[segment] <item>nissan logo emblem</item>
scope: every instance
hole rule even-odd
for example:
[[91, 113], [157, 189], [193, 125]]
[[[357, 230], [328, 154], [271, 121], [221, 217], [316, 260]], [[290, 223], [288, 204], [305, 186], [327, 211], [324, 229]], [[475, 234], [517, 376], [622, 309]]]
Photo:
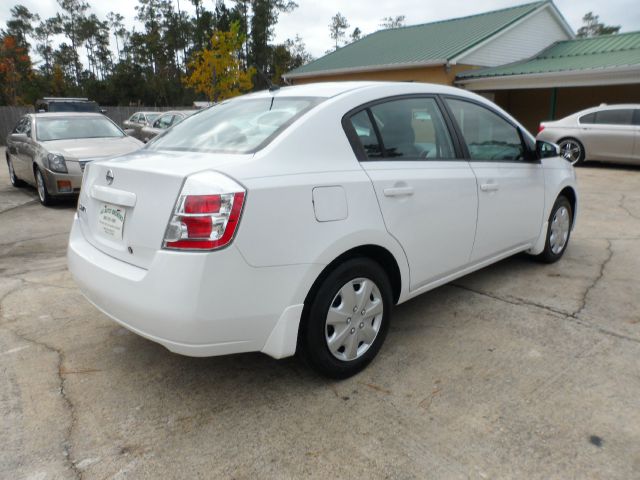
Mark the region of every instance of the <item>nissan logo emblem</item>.
[[114, 177], [113, 173], [111, 169], [110, 168], [107, 172], [105, 177], [106, 179], [107, 184], [110, 185], [113, 183]]

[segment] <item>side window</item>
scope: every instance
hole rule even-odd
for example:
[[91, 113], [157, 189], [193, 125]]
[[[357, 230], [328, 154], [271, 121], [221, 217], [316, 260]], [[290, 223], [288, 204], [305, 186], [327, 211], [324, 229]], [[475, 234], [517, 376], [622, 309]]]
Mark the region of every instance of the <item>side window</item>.
[[364, 110], [350, 117], [350, 121], [355, 131], [358, 138], [366, 153], [368, 158], [378, 158], [382, 157], [382, 151], [380, 146], [374, 129], [369, 117], [367, 110]]
[[637, 126], [640, 126], [640, 109], [635, 109], [634, 111], [633, 124]]
[[137, 114], [132, 115], [129, 120], [132, 123], [138, 123], [139, 118], [139, 114], [135, 113]]
[[596, 116], [595, 123], [599, 124], [620, 125], [631, 125], [632, 121], [633, 113], [633, 109], [615, 109], [613, 110], [607, 110], [597, 111]]
[[165, 129], [171, 126], [171, 125], [173, 121], [174, 115], [165, 115], [161, 117], [160, 117], [157, 123], [158, 123], [158, 128]]
[[592, 112], [581, 117], [580, 116], [579, 123], [584, 124], [591, 124], [595, 123], [596, 112]]
[[14, 128], [12, 132], [13, 133], [25, 133], [24, 131], [26, 124], [26, 117], [25, 119], [24, 117], [20, 119]]
[[26, 134], [28, 138], [31, 138], [32, 127], [32, 123], [30, 118], [27, 117], [25, 120], [24, 130], [23, 130], [25, 134]]
[[372, 106], [370, 109], [381, 136], [384, 156], [401, 160], [408, 159], [455, 159], [453, 144], [435, 99], [418, 97], [390, 101]]
[[525, 151], [518, 130], [504, 119], [487, 108], [467, 101], [448, 98], [446, 101], [452, 112], [459, 126], [467, 146], [471, 160], [503, 160], [508, 161], [525, 159]]

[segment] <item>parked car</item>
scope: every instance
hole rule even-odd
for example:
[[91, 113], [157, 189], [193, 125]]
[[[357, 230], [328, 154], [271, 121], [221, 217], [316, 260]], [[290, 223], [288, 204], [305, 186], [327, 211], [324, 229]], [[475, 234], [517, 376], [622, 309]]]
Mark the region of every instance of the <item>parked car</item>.
[[28, 114], [22, 117], [7, 138], [6, 158], [11, 182], [14, 186], [19, 187], [26, 183], [36, 186], [40, 202], [44, 205], [50, 205], [58, 197], [77, 195], [80, 189], [84, 169], [86, 164], [94, 159], [112, 157], [137, 150], [142, 146], [141, 142], [126, 135], [113, 121], [100, 113], [50, 113]]
[[86, 298], [121, 325], [180, 354], [200, 357], [258, 350], [279, 359], [299, 351], [317, 371], [332, 377], [347, 377], [363, 369], [378, 352], [387, 333], [394, 305], [518, 252], [527, 252], [548, 263], [558, 260], [566, 250], [577, 209], [577, 189], [573, 167], [560, 156], [557, 146], [536, 141], [516, 120], [481, 96], [452, 87], [414, 83], [341, 82], [287, 87], [228, 100], [181, 122], [139, 151], [111, 161], [94, 162], [87, 170], [69, 240], [68, 267]]
[[141, 132], [143, 128], [151, 125], [155, 119], [156, 119], [160, 116], [162, 112], [149, 111], [135, 112], [131, 117], [123, 122], [123, 127], [126, 133], [142, 141], [142, 136]]
[[169, 111], [164, 113], [154, 120], [152, 124], [141, 129], [140, 138], [144, 143], [146, 143], [167, 129], [180, 122], [184, 119], [200, 110], [181, 110], [179, 111]]
[[640, 104], [629, 104], [625, 105], [603, 105], [578, 112], [557, 121], [541, 122], [537, 138], [549, 142], [557, 143], [560, 147], [563, 156], [574, 165], [590, 160], [635, 164], [640, 164]]
[[98, 112], [105, 113], [101, 111], [98, 105], [95, 101], [91, 101], [87, 98], [73, 97], [45, 97], [36, 101], [36, 111], [41, 113], [44, 112]]

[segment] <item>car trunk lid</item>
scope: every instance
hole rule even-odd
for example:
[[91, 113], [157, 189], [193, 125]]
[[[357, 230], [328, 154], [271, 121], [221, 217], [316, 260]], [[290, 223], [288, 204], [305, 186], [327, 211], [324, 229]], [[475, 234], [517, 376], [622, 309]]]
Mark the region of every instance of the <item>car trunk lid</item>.
[[158, 152], [142, 150], [113, 160], [93, 162], [86, 171], [79, 200], [79, 220], [84, 237], [95, 247], [106, 254], [142, 268], [148, 268], [156, 252], [161, 249], [167, 225], [185, 180], [192, 173], [223, 168], [227, 174], [251, 159], [252, 155], [238, 155], [185, 152]]

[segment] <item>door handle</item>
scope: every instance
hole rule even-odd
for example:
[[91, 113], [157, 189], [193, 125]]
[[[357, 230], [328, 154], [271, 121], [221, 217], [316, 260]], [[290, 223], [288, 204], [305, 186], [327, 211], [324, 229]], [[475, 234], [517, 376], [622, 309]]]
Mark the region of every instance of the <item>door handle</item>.
[[404, 187], [397, 187], [385, 188], [383, 191], [385, 196], [391, 197], [398, 196], [408, 196], [413, 195], [414, 191], [413, 187], [406, 186]]
[[480, 187], [481, 191], [487, 192], [498, 191], [499, 189], [499, 184], [495, 183], [488, 183], [486, 184], [481, 184]]

